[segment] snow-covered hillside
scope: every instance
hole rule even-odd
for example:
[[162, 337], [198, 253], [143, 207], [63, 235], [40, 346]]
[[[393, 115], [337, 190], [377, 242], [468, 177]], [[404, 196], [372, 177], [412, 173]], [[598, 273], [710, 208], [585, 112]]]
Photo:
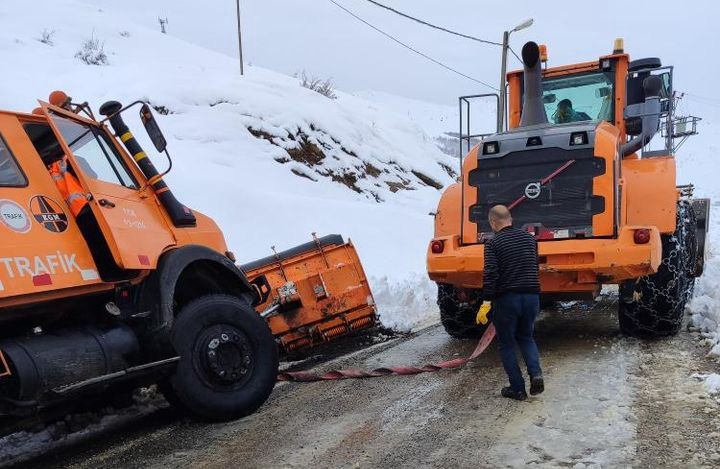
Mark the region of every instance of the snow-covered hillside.
[[[64, 89], [77, 101], [88, 100], [95, 111], [105, 100], [116, 99], [126, 103], [139, 98], [150, 101], [159, 113], [158, 119], [168, 139], [175, 165], [167, 180], [184, 203], [213, 217], [223, 229], [231, 248], [242, 262], [267, 255], [271, 245], [282, 249], [308, 240], [312, 231], [319, 234], [340, 233], [353, 239], [374, 284], [384, 322], [402, 329], [411, 327], [435, 313], [433, 288], [424, 274], [425, 249], [432, 234], [432, 218], [427, 214], [434, 210], [441, 189], [453, 180], [458, 160], [441, 152], [427, 133], [408, 117], [361, 98], [340, 92], [334, 100], [300, 86], [297, 79], [254, 67], [246, 67], [246, 77], [239, 76], [236, 60], [135, 24], [120, 11], [72, 0], [49, 1], [30, 12], [25, 2], [15, 0], [0, 3], [0, 60], [14, 71], [5, 76], [0, 108], [29, 111], [53, 89]], [[75, 56], [86, 40], [94, 38], [102, 45], [107, 65], [87, 65]], [[421, 307], [408, 311], [407, 291], [417, 291]], [[159, 167], [164, 164], [161, 156], [156, 158]], [[128, 122], [138, 130], [140, 122]]]

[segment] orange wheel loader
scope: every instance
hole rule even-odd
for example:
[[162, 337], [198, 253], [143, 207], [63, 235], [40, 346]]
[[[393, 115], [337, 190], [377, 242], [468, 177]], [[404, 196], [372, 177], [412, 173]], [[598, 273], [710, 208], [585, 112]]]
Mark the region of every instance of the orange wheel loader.
[[166, 153], [166, 143], [148, 105], [139, 101], [124, 108], [114, 100], [99, 107], [104, 119], [96, 120], [87, 104], [75, 105], [61, 93], [53, 93], [52, 104], [43, 102], [32, 114], [0, 111], [0, 405], [0, 415], [25, 415], [88, 394], [113, 391], [114, 387], [158, 383], [168, 400], [198, 418], [220, 422], [252, 413], [269, 397], [277, 377], [278, 349], [270, 329], [253, 307], [267, 300], [262, 275], [251, 282], [236, 265], [218, 226], [208, 217], [190, 209], [178, 201], [123, 120], [123, 113], [138, 105], [141, 118], [157, 150]]
[[427, 253], [428, 276], [438, 284], [438, 301], [443, 325], [449, 334], [458, 337], [476, 336], [484, 329], [475, 322], [482, 286], [484, 242], [493, 236], [488, 220], [488, 209], [499, 203], [510, 208], [515, 226], [533, 234], [537, 240], [543, 301], [593, 299], [604, 284], [619, 284], [619, 326], [623, 333], [642, 336], [671, 335], [681, 328], [685, 304], [692, 292], [695, 277], [702, 275], [710, 200], [693, 198], [692, 186], [676, 186], [676, 151], [686, 138], [696, 133], [697, 117], [675, 115], [678, 94], [673, 92], [673, 67], [663, 66], [659, 58], [629, 59], [619, 38], [612, 53], [587, 62], [548, 68], [546, 47], [529, 41], [522, 49], [523, 70], [503, 73], [502, 92], [507, 91], [507, 112], [504, 94], [498, 97], [497, 129], [487, 134], [474, 131], [469, 118], [472, 104], [493, 94], [460, 97], [460, 129], [461, 177], [443, 193], [435, 217], [435, 232]]

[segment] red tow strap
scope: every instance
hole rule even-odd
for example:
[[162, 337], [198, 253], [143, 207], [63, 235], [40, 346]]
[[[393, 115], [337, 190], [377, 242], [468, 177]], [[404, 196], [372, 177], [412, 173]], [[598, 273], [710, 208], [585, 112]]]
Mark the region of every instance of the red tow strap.
[[401, 366], [382, 368], [378, 368], [371, 370], [348, 369], [342, 370], [333, 370], [321, 374], [311, 371], [283, 372], [279, 373], [277, 377], [277, 381], [311, 382], [327, 380], [357, 379], [378, 377], [394, 375], [413, 375], [430, 372], [436, 372], [445, 369], [453, 369], [461, 367], [473, 360], [483, 353], [492, 342], [496, 333], [494, 325], [491, 323], [482, 336], [472, 354], [468, 357], [449, 360], [433, 364], [427, 364], [421, 367]]

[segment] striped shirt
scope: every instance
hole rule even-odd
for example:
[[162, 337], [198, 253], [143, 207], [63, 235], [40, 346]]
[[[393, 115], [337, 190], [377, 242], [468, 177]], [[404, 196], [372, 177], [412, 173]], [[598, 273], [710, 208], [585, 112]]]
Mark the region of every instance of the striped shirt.
[[483, 300], [491, 300], [498, 297], [507, 292], [526, 293], [540, 293], [537, 242], [531, 233], [509, 226], [496, 233], [494, 237], [485, 243], [485, 249], [483, 283]]

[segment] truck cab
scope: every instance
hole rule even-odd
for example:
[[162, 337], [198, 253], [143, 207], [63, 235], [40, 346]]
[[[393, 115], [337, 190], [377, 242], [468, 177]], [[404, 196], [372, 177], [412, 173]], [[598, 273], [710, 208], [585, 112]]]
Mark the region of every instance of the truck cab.
[[[428, 275], [440, 285], [440, 309], [460, 310], [462, 301], [443, 307], [450, 297], [470, 298], [473, 306], [482, 287], [483, 243], [493, 236], [487, 217], [491, 207], [500, 204], [510, 208], [514, 226], [532, 233], [538, 241], [541, 288], [544, 300], [590, 299], [598, 295], [603, 284], [623, 284], [626, 298], [636, 298], [635, 288], [642, 290], [642, 279], [657, 274], [670, 249], [668, 240], [680, 229], [696, 231], [696, 227], [678, 227], [679, 213], [691, 207], [694, 219], [707, 216], [707, 201], [691, 201], [676, 184], [675, 150], [693, 131], [686, 130], [689, 122], [693, 130], [697, 117], [675, 117], [671, 67], [662, 67], [659, 58], [632, 61], [619, 42], [611, 54], [590, 62], [547, 68], [547, 49], [530, 41], [523, 48], [524, 69], [507, 73], [508, 128], [491, 133], [471, 135], [469, 122], [461, 124], [460, 146], [462, 155], [461, 179], [443, 193], [435, 217], [435, 234], [427, 252]], [[695, 242], [687, 267], [686, 290], [690, 280], [700, 273], [704, 246]], [[461, 111], [469, 103], [473, 96], [460, 98]], [[465, 318], [469, 330], [477, 329]], [[702, 231], [693, 239], [705, 239]]]
[[138, 102], [125, 107], [112, 100], [99, 108], [105, 119], [96, 118], [87, 103], [74, 104], [62, 92], [63, 99], [54, 103], [43, 102], [31, 113], [0, 111], [0, 274], [0, 416], [28, 413], [113, 387], [159, 382], [169, 399], [198, 418], [224, 420], [248, 414], [265, 401], [273, 387], [278, 365], [278, 350], [268, 326], [252, 307], [267, 299], [259, 285], [250, 283], [228, 250], [221, 230], [212, 219], [179, 203], [150, 158], [123, 121], [123, 112], [139, 106], [140, 116], [157, 150], [167, 154], [166, 143], [147, 103]]

